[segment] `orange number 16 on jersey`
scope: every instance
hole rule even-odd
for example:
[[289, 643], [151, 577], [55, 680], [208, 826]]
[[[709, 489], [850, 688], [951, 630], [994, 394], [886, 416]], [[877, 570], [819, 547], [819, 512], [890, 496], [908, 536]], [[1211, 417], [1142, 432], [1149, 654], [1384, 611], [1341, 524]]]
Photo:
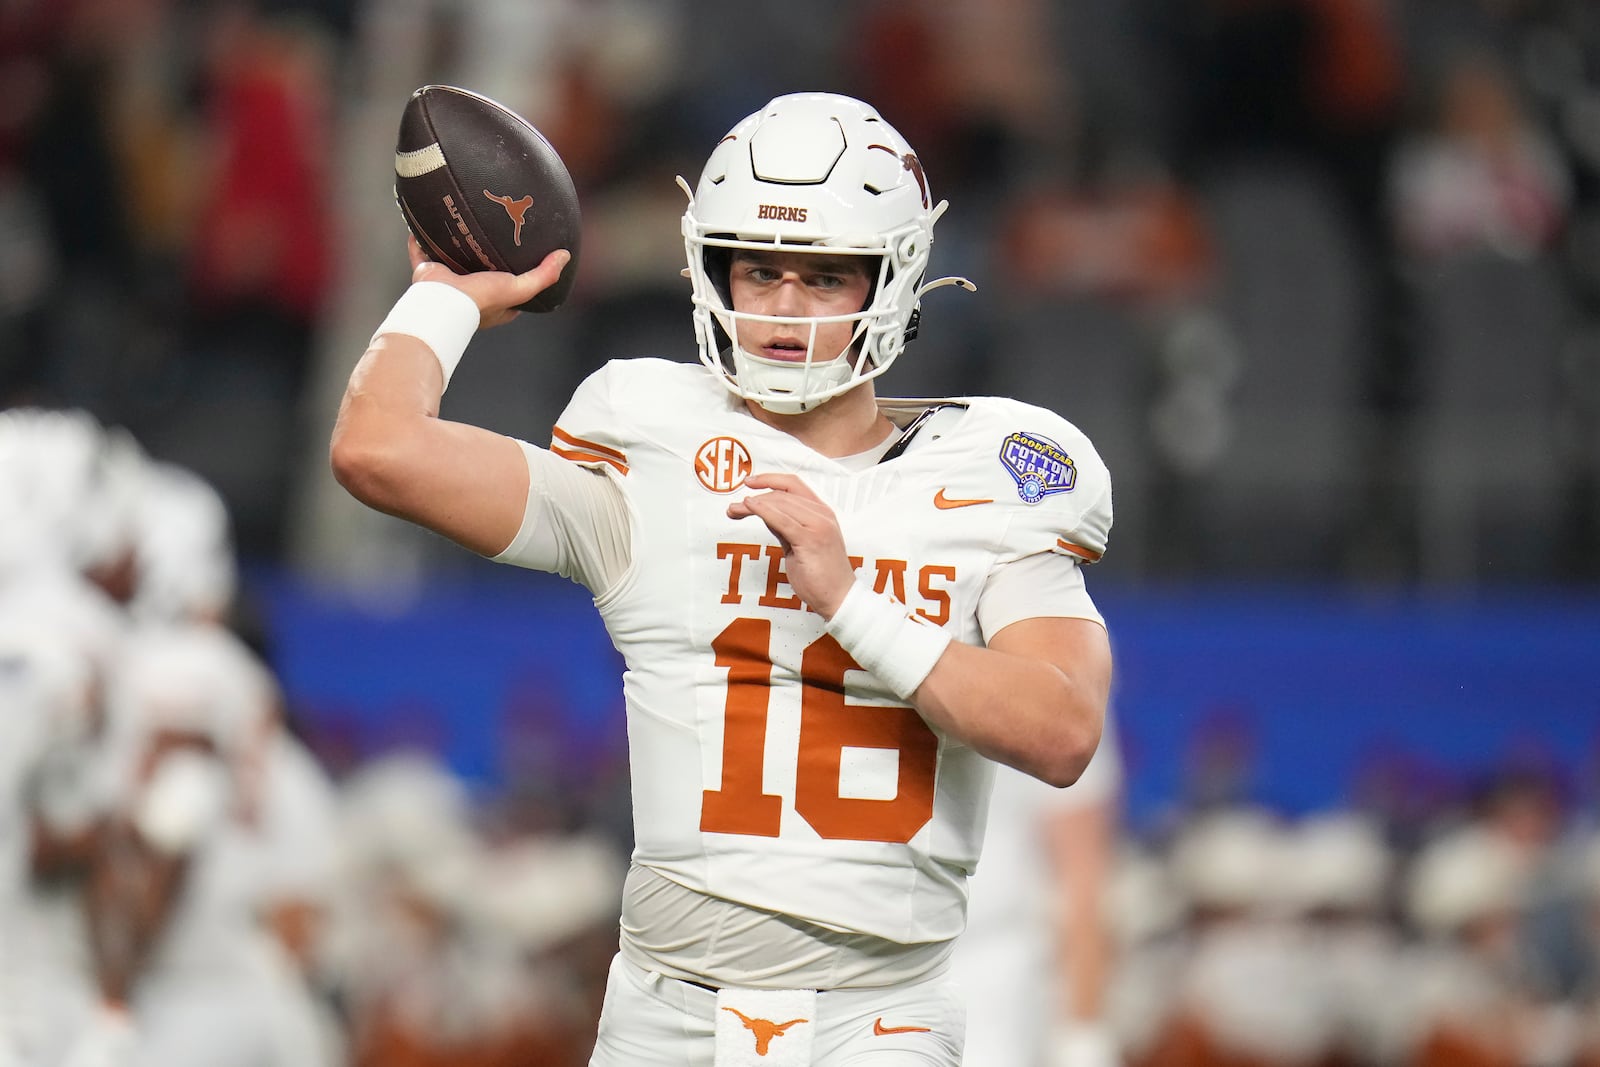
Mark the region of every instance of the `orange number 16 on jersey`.
[[[861, 669], [830, 635], [824, 635], [804, 649], [801, 665], [802, 693], [795, 794], [795, 810], [822, 838], [907, 843], [932, 817], [938, 740], [913, 708], [845, 704], [845, 672]], [[728, 670], [728, 693], [725, 706], [721, 789], [703, 791], [701, 831], [778, 837], [783, 805], [781, 796], [763, 793], [763, 763], [771, 687], [770, 620], [740, 617], [723, 630], [712, 642], [716, 665]], [[894, 799], [881, 800], [840, 796], [840, 779], [843, 750], [848, 747], [890, 749], [898, 751], [898, 782]]]

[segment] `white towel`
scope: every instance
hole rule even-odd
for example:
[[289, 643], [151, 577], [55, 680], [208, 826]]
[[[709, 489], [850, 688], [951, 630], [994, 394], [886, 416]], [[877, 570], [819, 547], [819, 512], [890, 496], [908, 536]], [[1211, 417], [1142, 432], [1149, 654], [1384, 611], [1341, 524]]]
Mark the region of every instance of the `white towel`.
[[763, 990], [723, 988], [717, 994], [715, 1067], [810, 1067], [815, 1024], [817, 995], [815, 990]]

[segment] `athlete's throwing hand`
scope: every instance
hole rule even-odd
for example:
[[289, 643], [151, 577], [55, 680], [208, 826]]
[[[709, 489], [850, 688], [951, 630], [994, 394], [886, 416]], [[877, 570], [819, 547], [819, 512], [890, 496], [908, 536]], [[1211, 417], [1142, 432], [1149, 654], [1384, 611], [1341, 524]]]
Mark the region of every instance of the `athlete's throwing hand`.
[[730, 504], [726, 513], [737, 520], [753, 516], [760, 518], [779, 541], [785, 553], [785, 570], [790, 586], [810, 608], [830, 620], [850, 588], [855, 576], [835, 513], [799, 477], [789, 474], [753, 474], [745, 481], [746, 488], [770, 490], [752, 494]]
[[523, 274], [517, 275], [496, 271], [482, 271], [463, 275], [457, 274], [444, 264], [430, 260], [422, 250], [414, 236], [408, 236], [408, 250], [413, 282], [438, 281], [463, 291], [479, 305], [481, 329], [508, 323], [518, 315], [517, 306], [531, 299], [557, 281], [572, 254], [564, 249], [553, 250], [538, 266]]

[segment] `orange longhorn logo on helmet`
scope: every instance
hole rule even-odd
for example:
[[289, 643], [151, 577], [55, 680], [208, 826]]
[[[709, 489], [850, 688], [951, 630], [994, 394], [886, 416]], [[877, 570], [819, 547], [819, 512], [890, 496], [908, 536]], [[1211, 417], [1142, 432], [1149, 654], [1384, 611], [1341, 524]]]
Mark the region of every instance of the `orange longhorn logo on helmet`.
[[890, 147], [885, 145], [875, 143], [867, 147], [871, 149], [879, 149], [887, 152], [899, 159], [904, 169], [912, 174], [918, 185], [924, 209], [931, 208], [930, 196], [926, 176], [919, 159], [914, 152], [908, 151], [901, 153]]
[[694, 467], [697, 478], [706, 489], [716, 493], [728, 493], [736, 490], [743, 485], [752, 468], [751, 456], [746, 446], [735, 437], [719, 436], [706, 441], [696, 450]]

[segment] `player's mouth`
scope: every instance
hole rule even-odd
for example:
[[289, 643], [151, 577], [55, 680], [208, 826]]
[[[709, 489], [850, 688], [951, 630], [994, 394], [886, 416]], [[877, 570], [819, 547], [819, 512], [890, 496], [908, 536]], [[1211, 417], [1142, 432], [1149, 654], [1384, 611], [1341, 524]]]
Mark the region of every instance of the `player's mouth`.
[[784, 362], [802, 362], [806, 359], [808, 347], [805, 343], [796, 339], [779, 337], [768, 341], [758, 349], [759, 354], [768, 359]]

